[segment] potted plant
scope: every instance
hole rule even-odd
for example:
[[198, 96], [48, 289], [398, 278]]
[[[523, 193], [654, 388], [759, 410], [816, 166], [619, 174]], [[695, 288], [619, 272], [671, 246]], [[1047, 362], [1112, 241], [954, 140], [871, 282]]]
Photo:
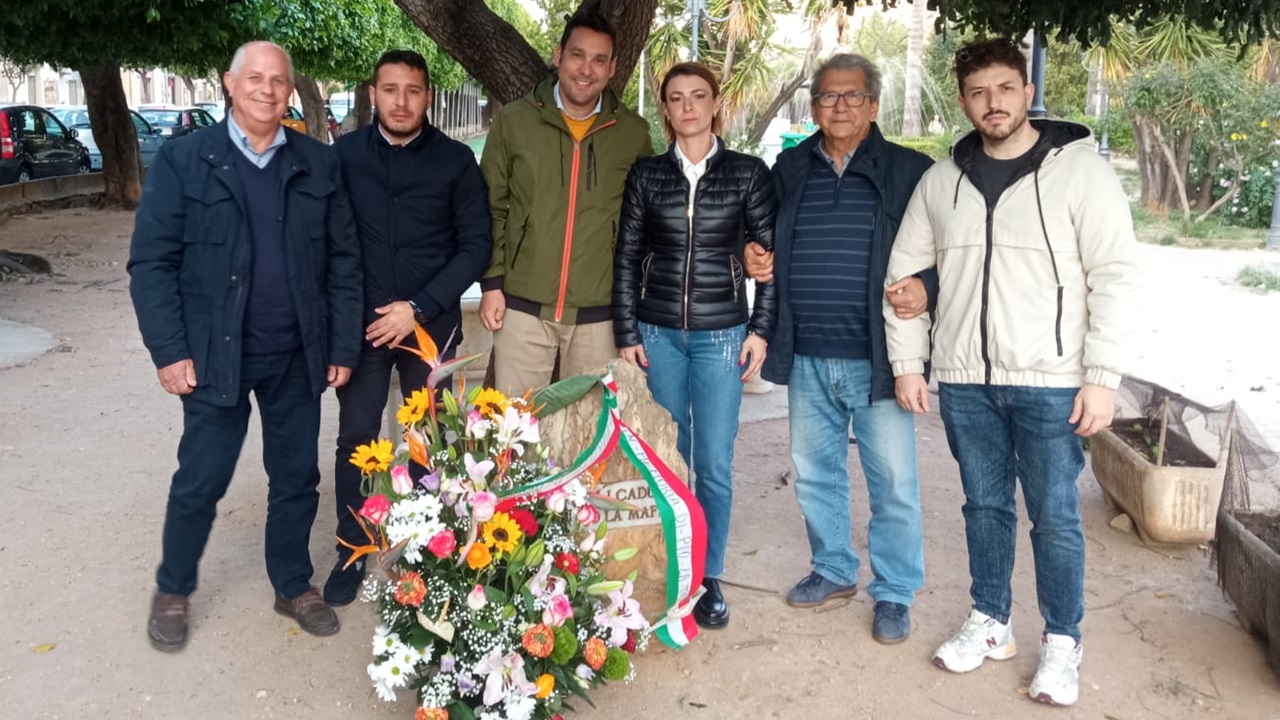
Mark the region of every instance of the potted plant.
[[[1213, 538], [1226, 471], [1228, 442], [1221, 436], [1216, 458], [1205, 452], [1190, 438], [1171, 430], [1169, 423], [1169, 403], [1166, 397], [1160, 417], [1118, 419], [1090, 440], [1090, 453], [1093, 472], [1108, 500], [1131, 517], [1143, 541], [1149, 543], [1205, 543]], [[1234, 421], [1234, 404], [1230, 411], [1225, 434], [1229, 437]]]
[[1223, 508], [1218, 517], [1215, 553], [1217, 557], [1219, 583], [1236, 606], [1238, 615], [1245, 628], [1269, 642], [1268, 659], [1274, 671], [1280, 675], [1280, 513], [1268, 513], [1233, 511]]

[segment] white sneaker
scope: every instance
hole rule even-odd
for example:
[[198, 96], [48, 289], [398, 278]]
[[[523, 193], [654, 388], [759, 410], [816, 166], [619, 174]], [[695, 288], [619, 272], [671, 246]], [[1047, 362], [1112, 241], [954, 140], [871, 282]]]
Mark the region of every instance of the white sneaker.
[[934, 653], [932, 660], [936, 666], [957, 673], [971, 672], [981, 666], [985, 659], [1004, 660], [1014, 657], [1017, 651], [1010, 624], [999, 622], [974, 608], [959, 632]]
[[1045, 633], [1042, 638], [1039, 667], [1030, 687], [1029, 696], [1036, 701], [1053, 705], [1064, 706], [1071, 706], [1077, 701], [1079, 692], [1079, 668], [1082, 658], [1082, 646], [1069, 636]]

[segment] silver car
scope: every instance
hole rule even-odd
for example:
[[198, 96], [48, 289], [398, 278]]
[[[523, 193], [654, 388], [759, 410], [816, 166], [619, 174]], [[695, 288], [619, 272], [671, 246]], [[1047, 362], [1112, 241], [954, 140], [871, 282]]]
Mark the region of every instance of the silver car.
[[[89, 152], [92, 171], [100, 171], [102, 167], [102, 157], [91, 128], [88, 112], [86, 106], [54, 106], [47, 108], [64, 124], [78, 131], [78, 139], [85, 145]], [[139, 142], [139, 151], [143, 167], [150, 167], [158, 150], [165, 140], [137, 111], [129, 110]]]

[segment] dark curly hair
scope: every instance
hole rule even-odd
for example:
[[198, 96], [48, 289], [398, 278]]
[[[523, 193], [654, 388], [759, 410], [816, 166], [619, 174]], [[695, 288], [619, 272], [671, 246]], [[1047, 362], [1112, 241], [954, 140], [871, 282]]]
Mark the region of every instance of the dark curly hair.
[[955, 54], [955, 64], [954, 69], [960, 93], [963, 95], [965, 88], [965, 80], [969, 75], [994, 65], [1004, 65], [1018, 71], [1025, 86], [1028, 81], [1027, 62], [1020, 43], [1013, 40], [1002, 38], [995, 38], [975, 41], [960, 48]]

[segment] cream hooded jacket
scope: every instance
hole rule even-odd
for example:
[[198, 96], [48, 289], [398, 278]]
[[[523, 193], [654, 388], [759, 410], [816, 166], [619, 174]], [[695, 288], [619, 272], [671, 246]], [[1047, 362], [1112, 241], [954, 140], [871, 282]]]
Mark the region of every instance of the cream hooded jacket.
[[973, 154], [983, 150], [976, 131], [957, 143], [951, 158], [935, 164], [922, 178], [907, 208], [892, 250], [887, 277], [889, 283], [936, 266], [940, 278], [936, 317], [925, 314], [910, 320], [898, 320], [888, 302], [884, 303], [888, 351], [894, 375], [919, 374], [932, 354], [934, 376], [942, 383], [1010, 385], [1040, 387], [1118, 386], [1126, 361], [1125, 344], [1136, 281], [1136, 246], [1128, 199], [1110, 165], [1098, 155], [1088, 129], [1068, 122], [1033, 121], [1041, 136], [1028, 163], [990, 208], [973, 178]]

